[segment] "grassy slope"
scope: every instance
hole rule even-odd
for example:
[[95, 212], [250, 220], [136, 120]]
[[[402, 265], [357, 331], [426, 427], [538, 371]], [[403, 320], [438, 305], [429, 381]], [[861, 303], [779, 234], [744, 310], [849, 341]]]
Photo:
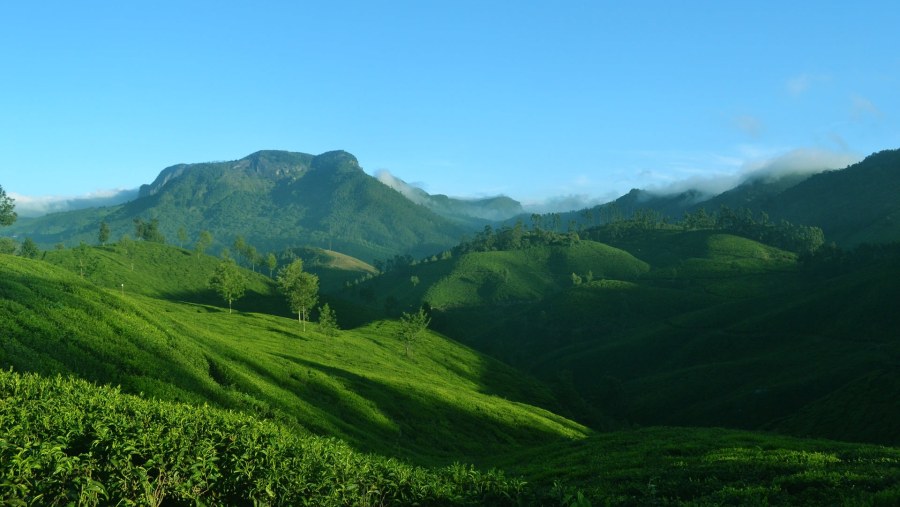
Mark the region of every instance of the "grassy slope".
[[368, 301], [371, 306], [382, 308], [385, 301], [392, 300], [398, 310], [412, 310], [427, 301], [435, 309], [474, 308], [480, 311], [487, 305], [506, 305], [538, 300], [572, 285], [571, 274], [576, 273], [582, 276], [590, 272], [597, 278], [633, 279], [649, 269], [647, 265], [626, 252], [593, 241], [584, 241], [570, 247], [535, 247], [522, 250], [481, 252], [465, 254], [458, 257], [425, 262], [391, 271], [361, 284], [347, 295], [356, 295], [358, 301], [365, 302], [365, 298], [358, 298], [359, 294], [367, 292], [375, 296]]
[[73, 372], [92, 381], [121, 385], [126, 391], [197, 403], [209, 401], [223, 407], [251, 410], [321, 434], [338, 435], [361, 448], [424, 460], [479, 459], [509, 445], [519, 445], [552, 439], [580, 438], [586, 434], [585, 428], [527, 403], [552, 406], [553, 400], [541, 386], [511, 369], [432, 333], [422, 338], [409, 358], [403, 356], [393, 322], [380, 322], [327, 339], [311, 325], [305, 333], [295, 320], [254, 313], [229, 313], [201, 304], [173, 303], [143, 296], [100, 289], [72, 274], [43, 262], [4, 256], [0, 318], [4, 332], [0, 358], [2, 366], [48, 374]]

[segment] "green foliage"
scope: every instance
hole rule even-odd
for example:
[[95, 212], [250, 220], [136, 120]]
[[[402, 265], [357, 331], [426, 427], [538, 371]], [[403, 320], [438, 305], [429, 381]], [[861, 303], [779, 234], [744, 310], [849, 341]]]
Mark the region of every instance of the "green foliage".
[[308, 313], [314, 306], [318, 299], [318, 276], [303, 271], [303, 263], [301, 259], [296, 259], [290, 264], [282, 268], [279, 272], [277, 279], [279, 289], [285, 296], [292, 310], [298, 314], [298, 320], [303, 323], [304, 331]]
[[218, 264], [215, 271], [209, 281], [210, 287], [223, 299], [228, 302], [230, 314], [232, 311], [232, 303], [243, 296], [246, 290], [247, 281], [234, 262], [230, 260], [225, 260]]
[[82, 278], [84, 278], [94, 273], [99, 268], [99, 261], [89, 246], [85, 243], [81, 243], [72, 250], [74, 256], [76, 273]]
[[0, 186], [0, 226], [8, 226], [13, 224], [17, 220], [17, 215], [15, 211], [14, 200], [6, 194], [2, 186]]
[[533, 496], [521, 479], [508, 478], [500, 471], [480, 472], [462, 465], [431, 469], [411, 466], [393, 459], [361, 454], [335, 439], [298, 435], [278, 426], [243, 414], [181, 404], [145, 400], [121, 394], [118, 390], [97, 387], [82, 381], [22, 376], [0, 371], [0, 437], [0, 502], [7, 504], [82, 505], [187, 503], [242, 506], [246, 504], [343, 506], [348, 505], [516, 505]]
[[107, 223], [104, 221], [100, 223], [98, 235], [98, 241], [101, 246], [105, 245], [109, 239], [110, 235], [110, 229]]
[[41, 253], [40, 250], [35, 242], [29, 238], [26, 238], [21, 245], [19, 249], [19, 255], [26, 258], [34, 259], [40, 256]]
[[318, 322], [320, 330], [324, 335], [331, 337], [336, 336], [339, 331], [339, 328], [334, 310], [333, 311], [327, 302], [326, 304], [319, 308], [319, 320]]
[[399, 336], [404, 345], [405, 351], [405, 355], [408, 357], [412, 346], [426, 330], [431, 320], [422, 307], [415, 313], [411, 313], [403, 312], [400, 319], [400, 323]]
[[211, 233], [206, 230], [200, 231], [200, 233], [194, 247], [195, 251], [198, 255], [203, 255], [207, 249], [213, 242], [213, 237]]
[[555, 504], [565, 505], [578, 500], [579, 495], [597, 505], [769, 505], [792, 506], [845, 505], [891, 505], [900, 490], [900, 449], [816, 440], [799, 439], [769, 434], [698, 428], [647, 428], [599, 434], [584, 440], [558, 445], [538, 447], [502, 456], [498, 464], [510, 471], [528, 478], [530, 484], [546, 492]]
[[[0, 367], [51, 375], [59, 373], [122, 387], [123, 391], [155, 398], [219, 406], [276, 420], [295, 430], [339, 437], [355, 447], [422, 463], [448, 464], [460, 460], [479, 460], [513, 446], [583, 437], [587, 429], [535, 405], [551, 407], [554, 403], [546, 388], [506, 366], [429, 331], [420, 336], [421, 351], [407, 361], [397, 361], [398, 322], [381, 321], [326, 337], [318, 333], [302, 333], [290, 319], [255, 313], [224, 314], [208, 306], [181, 302], [183, 294], [173, 296], [177, 304], [132, 293], [140, 284], [126, 285], [124, 296], [118, 286], [103, 289], [47, 262], [7, 257], [0, 266]], [[143, 272], [143, 252], [172, 251], [181, 254], [183, 264], [196, 270], [196, 260], [186, 251], [146, 242], [139, 245], [136, 274]], [[202, 285], [217, 263], [213, 258], [209, 258], [209, 271], [200, 279], [188, 274], [164, 276]], [[135, 278], [146, 282], [148, 290], [161, 291], [162, 283], [151, 286], [150, 278]], [[246, 299], [263, 297], [249, 290]], [[164, 265], [178, 264], [165, 256]]]
[[149, 222], [145, 222], [142, 218], [135, 217], [133, 220], [136, 238], [146, 241], [158, 243], [165, 243], [165, 237], [160, 230], [159, 218], [152, 218]]
[[11, 255], [15, 253], [19, 247], [18, 243], [14, 239], [5, 237], [0, 237], [0, 254], [4, 254]]

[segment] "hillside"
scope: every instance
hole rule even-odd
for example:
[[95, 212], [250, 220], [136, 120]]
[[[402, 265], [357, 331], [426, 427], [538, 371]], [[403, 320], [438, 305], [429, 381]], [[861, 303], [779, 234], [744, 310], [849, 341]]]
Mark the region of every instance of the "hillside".
[[[893, 281], [900, 273], [890, 259], [848, 268], [834, 275], [798, 262], [798, 255], [719, 230], [684, 230], [669, 227], [624, 235], [609, 245], [583, 240], [568, 245], [467, 253], [396, 269], [363, 284], [348, 295], [388, 312], [407, 311], [427, 302], [433, 311], [433, 326], [449, 336], [533, 374], [551, 384], [565, 414], [598, 428], [617, 428], [623, 424], [713, 426], [778, 430], [840, 439], [897, 444], [900, 434], [883, 424], [900, 416], [888, 400], [900, 395], [893, 378], [900, 347], [894, 331], [900, 324], [883, 305], [900, 298]], [[825, 416], [836, 408], [856, 414], [851, 425], [843, 418]], [[877, 382], [880, 387], [864, 395], [865, 387]]]
[[364, 172], [351, 154], [339, 151], [317, 155], [276, 151], [261, 151], [237, 161], [178, 165], [164, 169], [153, 183], [142, 187], [138, 198], [122, 205], [60, 213], [21, 221], [3, 233], [31, 238], [46, 248], [58, 243], [74, 246], [80, 241], [91, 243], [96, 240], [100, 222], [107, 222], [114, 238], [135, 233], [133, 219], [158, 220], [160, 232], [174, 244], [181, 228], [186, 232], [189, 244], [193, 244], [202, 230], [211, 231], [214, 239], [213, 251], [230, 246], [238, 235], [262, 252], [276, 251], [299, 246], [314, 246], [339, 251], [367, 261], [399, 254], [425, 255], [454, 245], [465, 232], [466, 228], [410, 201]]
[[190, 303], [177, 303], [99, 287], [70, 272], [43, 262], [3, 256], [0, 283], [0, 327], [5, 330], [0, 343], [0, 367], [49, 375], [72, 374], [98, 383], [118, 385], [126, 392], [164, 399], [249, 411], [316, 434], [338, 436], [358, 448], [423, 461], [477, 460], [509, 445], [584, 437], [587, 429], [534, 405], [553, 407], [556, 402], [539, 383], [434, 333], [422, 337], [409, 357], [404, 356], [394, 322], [378, 322], [328, 338], [312, 326], [305, 334], [293, 319], [254, 313], [228, 313], [219, 307]]

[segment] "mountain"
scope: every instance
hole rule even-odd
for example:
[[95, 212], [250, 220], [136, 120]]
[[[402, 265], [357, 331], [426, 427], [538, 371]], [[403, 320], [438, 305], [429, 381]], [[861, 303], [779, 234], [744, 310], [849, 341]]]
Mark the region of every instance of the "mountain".
[[483, 225], [484, 221], [502, 221], [524, 213], [521, 203], [507, 196], [498, 196], [482, 198], [466, 199], [453, 198], [442, 194], [431, 195], [422, 189], [409, 184], [386, 171], [380, 171], [376, 176], [380, 181], [401, 193], [414, 203], [420, 204], [441, 215], [463, 223], [474, 223]]
[[353, 155], [342, 151], [329, 152], [317, 156], [283, 151], [260, 151], [237, 161], [178, 165], [164, 169], [152, 184], [141, 186], [137, 199], [121, 205], [54, 214], [21, 221], [8, 229], [13, 235], [31, 238], [45, 247], [57, 243], [95, 242], [100, 221], [108, 222], [114, 240], [125, 234], [134, 234], [134, 220], [158, 220], [160, 232], [171, 242], [175, 242], [180, 229], [184, 229], [191, 244], [203, 229], [212, 232], [217, 247], [229, 247], [238, 234], [260, 251], [273, 251], [296, 246], [316, 246], [338, 251], [369, 261], [398, 254], [424, 255], [450, 248], [470, 229], [409, 200], [364, 172]]
[[762, 173], [753, 175], [735, 187], [719, 194], [709, 195], [695, 189], [672, 194], [662, 194], [636, 189], [613, 201], [588, 209], [558, 214], [556, 231], [572, 223], [587, 227], [634, 216], [637, 211], [649, 211], [672, 221], [680, 220], [686, 212], [693, 212], [702, 208], [710, 213], [717, 212], [723, 206], [736, 210], [743, 208], [750, 209], [756, 216], [764, 211], [772, 222], [786, 220], [795, 224], [818, 227], [824, 231], [826, 241], [845, 247], [851, 247], [867, 242], [888, 242], [900, 240], [900, 159], [900, 150], [887, 150], [870, 155], [859, 162], [842, 169], [795, 173], [785, 171], [769, 174]]
[[852, 246], [867, 242], [887, 242], [900, 240], [900, 156], [900, 148], [876, 153], [845, 169], [817, 174], [780, 193], [765, 209], [773, 217], [784, 218], [793, 222], [819, 226], [824, 230], [827, 239], [843, 246]]

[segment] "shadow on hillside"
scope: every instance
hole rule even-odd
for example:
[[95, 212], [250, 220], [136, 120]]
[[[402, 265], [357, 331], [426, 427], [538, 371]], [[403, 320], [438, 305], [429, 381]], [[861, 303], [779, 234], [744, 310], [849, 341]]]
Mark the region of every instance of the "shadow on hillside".
[[[243, 297], [233, 302], [233, 311], [259, 313], [286, 317], [291, 316], [291, 312], [283, 297], [279, 295], [266, 294], [255, 291], [248, 291]], [[165, 300], [176, 302], [182, 302], [221, 308], [228, 311], [228, 304], [212, 290], [208, 289], [201, 291], [171, 291], [163, 293], [159, 297]]]
[[[538, 422], [529, 426], [514, 417], [506, 417], [502, 410], [480, 399], [462, 401], [470, 404], [468, 409], [453, 405], [451, 400], [442, 400], [434, 396], [435, 391], [423, 391], [410, 384], [404, 388], [360, 376], [342, 369], [284, 354], [276, 355], [304, 368], [317, 370], [337, 380], [348, 389], [375, 405], [376, 410], [392, 422], [392, 427], [385, 427], [357, 408], [341, 404], [332, 408], [334, 414], [348, 424], [348, 438], [353, 445], [364, 451], [403, 457], [424, 464], [448, 464], [459, 460], [481, 464], [498, 452], [508, 452], [514, 447], [569, 440]], [[339, 399], [340, 393], [335, 391], [335, 396]], [[379, 435], [379, 439], [373, 439], [372, 435]]]

